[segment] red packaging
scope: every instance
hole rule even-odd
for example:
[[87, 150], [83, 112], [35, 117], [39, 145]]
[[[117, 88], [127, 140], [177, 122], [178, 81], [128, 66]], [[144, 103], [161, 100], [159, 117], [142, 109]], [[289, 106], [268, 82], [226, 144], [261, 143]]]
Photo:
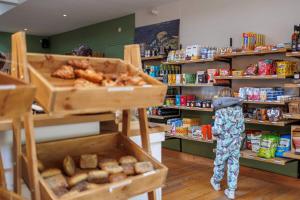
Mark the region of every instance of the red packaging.
[[209, 125], [207, 125], [207, 138], [208, 140], [212, 140], [212, 127], [209, 123]]
[[258, 75], [271, 75], [275, 74], [275, 69], [274, 69], [275, 67], [273, 65], [273, 61], [269, 59], [265, 59], [267, 60], [260, 60], [258, 63]]
[[180, 98], [180, 105], [183, 106], [187, 106], [187, 96], [182, 95]]
[[195, 101], [196, 100], [196, 96], [194, 95], [187, 95], [186, 97], [187, 101]]
[[201, 127], [203, 140], [207, 140], [208, 138], [208, 129], [206, 125], [202, 125]]

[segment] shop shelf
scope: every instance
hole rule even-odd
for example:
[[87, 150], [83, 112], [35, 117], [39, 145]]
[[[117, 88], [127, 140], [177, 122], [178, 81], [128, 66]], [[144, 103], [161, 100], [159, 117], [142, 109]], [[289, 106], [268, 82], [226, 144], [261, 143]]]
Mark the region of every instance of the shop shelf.
[[293, 152], [286, 152], [285, 154], [284, 152], [284, 157], [294, 159], [300, 160], [300, 155], [296, 154]]
[[272, 158], [268, 159], [259, 157], [258, 158], [257, 153], [253, 152], [250, 150], [242, 150], [241, 153], [241, 157], [244, 158], [254, 160], [270, 163], [274, 164], [283, 165], [284, 165], [289, 162], [293, 160], [294, 159], [281, 158], [275, 157], [277, 158]]
[[283, 113], [283, 117], [286, 119], [296, 119], [300, 120], [300, 113], [285, 113], [284, 115]]
[[198, 111], [213, 112], [213, 108], [203, 108], [195, 107], [179, 106], [167, 106], [165, 105], [162, 107], [167, 108], [174, 109], [187, 110]]
[[272, 79], [270, 80], [275, 79], [284, 79], [288, 78], [287, 76], [271, 75], [265, 75], [261, 76], [216, 76], [213, 78], [217, 79], [221, 79], [238, 80], [243, 80], [248, 79], [253, 80], [268, 79], [266, 80]]
[[[162, 187], [166, 180], [167, 173], [168, 169], [166, 167], [149, 155], [137, 145], [127, 137], [119, 133], [110, 133], [106, 134], [81, 138], [56, 141], [37, 144], [37, 156], [44, 164], [46, 168], [56, 167], [60, 168], [64, 157], [68, 155], [72, 156], [77, 163], [81, 154], [91, 154], [95, 153], [103, 157], [116, 158], [116, 159], [127, 154], [135, 156], [139, 161], [148, 161], [152, 163], [155, 169], [154, 171], [136, 176], [129, 177], [123, 181], [114, 183], [100, 185], [99, 188], [88, 190], [68, 198], [58, 198], [48, 186], [45, 181], [40, 175], [38, 178], [41, 189], [41, 195], [43, 199], [52, 200], [62, 200], [66, 199], [71, 200], [96, 200], [127, 199], [130, 197], [147, 192], [149, 192], [156, 188]], [[27, 174], [28, 162], [25, 156], [22, 157], [23, 165], [23, 176], [26, 183], [28, 183], [28, 176]]]
[[248, 100], [244, 100], [243, 103], [248, 104], [254, 104], [269, 105], [285, 105], [290, 101], [256, 101]]
[[212, 59], [197, 59], [193, 60], [188, 60], [172, 61], [162, 62], [162, 64], [173, 65], [180, 65], [185, 64], [200, 63], [213, 62], [216, 60]]
[[203, 83], [201, 84], [168, 84], [168, 86], [173, 87], [212, 87], [215, 85], [212, 83]]
[[254, 119], [246, 118], [245, 119], [245, 123], [252, 124], [259, 124], [266, 125], [275, 126], [279, 126], [283, 127], [287, 125], [298, 121], [299, 120], [284, 120], [276, 122], [264, 121]]
[[168, 115], [164, 116], [154, 115], [148, 115], [148, 118], [153, 119], [165, 119], [172, 118], [181, 117], [178, 115]]
[[300, 82], [299, 84], [293, 83], [288, 83], [284, 84], [284, 87], [287, 88], [300, 88]]
[[285, 49], [279, 49], [275, 50], [259, 51], [249, 51], [235, 52], [219, 55], [216, 56], [215, 59], [222, 58], [232, 58], [240, 56], [256, 56], [270, 54], [282, 53], [286, 53], [287, 50]]
[[6, 74], [0, 72], [0, 118], [13, 118], [22, 116], [24, 113], [30, 110], [33, 99], [36, 89], [32, 85], [28, 85], [25, 83]]
[[[152, 78], [139, 70], [131, 64], [127, 64], [123, 61], [119, 59], [101, 58], [92, 58], [58, 55], [50, 55], [27, 53], [28, 65], [28, 69], [31, 82], [33, 84], [37, 87], [36, 99], [46, 112], [53, 113], [73, 114], [102, 112], [120, 109], [145, 108], [153, 106], [157, 106], [162, 104], [168, 87], [159, 81]], [[143, 86], [106, 87], [88, 88], [74, 88], [73, 86], [74, 80], [64, 80], [51, 77], [51, 72], [64, 64], [71, 59], [88, 59], [95, 69], [102, 71], [106, 71], [110, 73], [123, 73], [127, 72], [132, 73], [136, 73], [143, 77], [147, 84]]]
[[187, 136], [173, 135], [166, 133], [166, 137], [173, 138], [183, 139], [187, 140], [200, 142], [207, 143], [212, 143], [215, 141], [211, 140], [205, 140], [201, 138], [196, 138]]
[[295, 57], [300, 58], [300, 52], [287, 52], [286, 55], [288, 57]]
[[154, 60], [158, 60], [166, 58], [166, 56], [162, 56], [160, 55], [158, 56], [144, 57], [141, 58], [142, 61], [149, 61]]

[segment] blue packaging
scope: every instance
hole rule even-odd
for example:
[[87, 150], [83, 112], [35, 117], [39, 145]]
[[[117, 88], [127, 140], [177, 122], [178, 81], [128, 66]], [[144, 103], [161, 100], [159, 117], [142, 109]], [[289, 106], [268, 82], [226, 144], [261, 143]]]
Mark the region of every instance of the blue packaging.
[[176, 106], [180, 106], [181, 102], [181, 95], [176, 95], [176, 99], [175, 102]]
[[289, 134], [285, 134], [287, 135], [282, 135], [280, 136], [280, 140], [276, 150], [275, 156], [278, 157], [283, 157], [283, 154], [286, 152], [290, 151], [291, 147], [291, 135]]

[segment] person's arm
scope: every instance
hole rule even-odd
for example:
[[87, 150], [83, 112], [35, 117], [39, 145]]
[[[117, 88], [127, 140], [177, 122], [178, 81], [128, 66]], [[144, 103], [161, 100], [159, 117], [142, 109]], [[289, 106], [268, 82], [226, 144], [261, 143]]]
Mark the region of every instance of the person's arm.
[[224, 122], [221, 111], [219, 110], [218, 109], [215, 113], [215, 119], [213, 129], [213, 134], [216, 138], [217, 137], [222, 134], [222, 130], [225, 128], [223, 128]]

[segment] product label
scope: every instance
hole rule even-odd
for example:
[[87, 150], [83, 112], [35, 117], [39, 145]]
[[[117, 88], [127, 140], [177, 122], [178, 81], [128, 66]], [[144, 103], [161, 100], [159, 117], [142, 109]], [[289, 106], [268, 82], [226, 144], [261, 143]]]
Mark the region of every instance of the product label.
[[128, 91], [132, 91], [135, 89], [132, 87], [108, 87], [107, 90], [109, 92], [123, 92]]
[[0, 88], [0, 90], [11, 90], [16, 89], [16, 85], [1, 85]]
[[263, 148], [269, 149], [271, 147], [272, 143], [272, 141], [266, 140], [262, 140], [260, 145], [262, 149]]

